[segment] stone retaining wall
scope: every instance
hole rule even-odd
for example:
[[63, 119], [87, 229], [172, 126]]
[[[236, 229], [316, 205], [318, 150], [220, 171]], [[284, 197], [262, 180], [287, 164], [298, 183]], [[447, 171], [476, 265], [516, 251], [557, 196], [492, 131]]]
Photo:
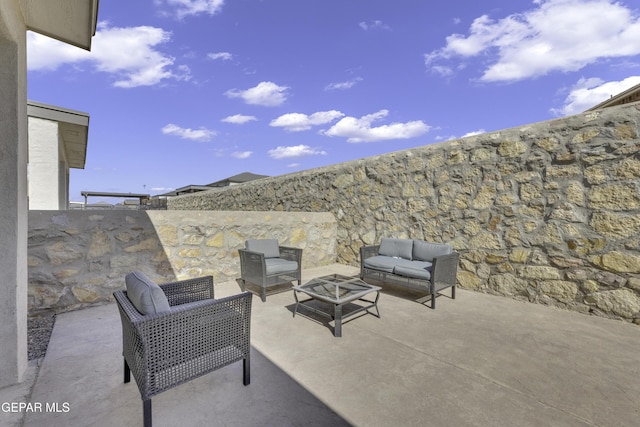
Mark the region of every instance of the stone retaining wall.
[[132, 270], [141, 270], [159, 283], [212, 274], [215, 283], [235, 280], [240, 276], [238, 249], [244, 246], [244, 240], [252, 238], [278, 238], [281, 244], [303, 248], [303, 269], [330, 264], [336, 262], [336, 221], [333, 215], [325, 213], [215, 212], [191, 211], [29, 211], [28, 267], [29, 281], [29, 310], [32, 315], [42, 311], [65, 311], [110, 301], [114, 290], [124, 288], [124, 276]]
[[461, 254], [458, 280], [462, 287], [640, 323], [640, 103], [635, 103], [569, 117], [364, 159], [170, 199], [168, 209], [295, 211], [331, 211], [338, 220], [338, 262], [357, 265], [360, 245], [378, 243], [382, 236], [406, 237], [451, 243]]

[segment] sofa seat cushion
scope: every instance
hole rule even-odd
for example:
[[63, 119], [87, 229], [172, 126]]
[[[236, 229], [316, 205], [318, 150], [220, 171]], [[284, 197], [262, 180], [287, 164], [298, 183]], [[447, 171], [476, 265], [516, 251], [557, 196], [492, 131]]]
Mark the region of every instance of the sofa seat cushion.
[[298, 268], [298, 264], [296, 261], [292, 261], [280, 258], [265, 258], [266, 274], [271, 275], [286, 273], [296, 272]]
[[397, 264], [397, 262], [399, 259], [387, 256], [378, 255], [373, 257], [366, 258], [364, 261], [364, 267], [389, 273], [393, 273], [393, 270]]
[[367, 268], [394, 274], [412, 277], [423, 278], [429, 279], [432, 263], [423, 261], [413, 261], [401, 258], [396, 258], [378, 255], [378, 256], [367, 258], [364, 262], [364, 266]]
[[127, 296], [131, 302], [141, 314], [145, 315], [152, 314], [156, 314], [171, 311], [170, 306], [167, 298], [162, 289], [142, 272], [136, 271], [125, 275], [125, 281], [127, 292]]
[[452, 253], [452, 247], [447, 244], [426, 242], [418, 240], [414, 240], [413, 245], [413, 259], [425, 261], [432, 262], [435, 257], [443, 255], [447, 255]]
[[392, 257], [398, 257], [410, 260], [412, 259], [413, 247], [413, 241], [408, 239], [382, 238], [378, 253], [380, 255]]
[[426, 280], [431, 280], [431, 270], [432, 264], [428, 262], [418, 261], [412, 261], [412, 265], [397, 265], [394, 269], [394, 274], [407, 277]]

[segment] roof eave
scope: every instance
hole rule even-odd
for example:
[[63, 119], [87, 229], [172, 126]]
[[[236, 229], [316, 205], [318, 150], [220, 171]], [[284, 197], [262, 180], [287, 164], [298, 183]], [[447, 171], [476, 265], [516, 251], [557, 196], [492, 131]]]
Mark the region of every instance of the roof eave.
[[99, 0], [19, 0], [27, 29], [55, 39], [68, 44], [87, 50], [91, 49], [92, 36], [96, 35]]

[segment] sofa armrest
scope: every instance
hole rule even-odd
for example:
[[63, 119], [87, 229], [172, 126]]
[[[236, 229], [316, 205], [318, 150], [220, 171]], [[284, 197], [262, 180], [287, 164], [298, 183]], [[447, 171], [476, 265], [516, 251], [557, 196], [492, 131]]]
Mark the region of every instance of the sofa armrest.
[[360, 248], [360, 279], [363, 280], [365, 276], [365, 270], [364, 263], [365, 259], [378, 255], [378, 250], [379, 252], [380, 245], [365, 245]]
[[214, 298], [214, 285], [212, 276], [204, 276], [202, 277], [172, 282], [159, 285], [167, 297], [170, 306], [175, 306], [201, 300], [212, 299]]
[[380, 245], [365, 245], [360, 248], [361, 263], [366, 259], [375, 256], [377, 256], [379, 251]]
[[454, 286], [456, 285], [456, 279], [459, 256], [458, 252], [453, 252], [450, 254], [434, 257], [431, 272], [431, 282], [435, 285], [437, 290], [443, 287]]

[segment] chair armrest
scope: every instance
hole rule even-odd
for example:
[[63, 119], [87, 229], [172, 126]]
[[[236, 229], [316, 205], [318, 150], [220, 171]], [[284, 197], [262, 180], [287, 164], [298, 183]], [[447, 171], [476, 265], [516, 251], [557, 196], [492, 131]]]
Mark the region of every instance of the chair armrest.
[[[149, 363], [156, 359], [190, 360], [199, 355], [194, 353], [206, 353], [238, 342], [238, 337], [243, 337], [248, 340], [250, 325], [252, 294], [248, 292], [216, 300], [211, 299], [194, 302], [175, 307], [169, 312], [144, 317], [134, 325], [145, 338], [145, 349], [149, 356]], [[198, 343], [195, 349], [192, 343]]]
[[240, 264], [241, 270], [241, 278], [260, 285], [266, 275], [266, 267], [264, 255], [262, 252], [256, 252], [245, 249], [239, 249]]
[[212, 299], [214, 298], [214, 285], [212, 276], [205, 276], [197, 278], [172, 282], [159, 285], [167, 297], [170, 306], [175, 306], [201, 300]]
[[264, 259], [264, 253], [260, 252], [255, 252], [241, 247], [238, 251], [240, 256], [241, 262], [254, 263], [263, 263]]
[[298, 262], [299, 267], [301, 263], [302, 253], [303, 249], [299, 248], [283, 246], [279, 246], [280, 254], [280, 258], [292, 261]]
[[456, 279], [459, 255], [456, 251], [450, 254], [434, 257], [431, 272], [431, 280], [433, 284], [440, 283], [447, 284], [453, 287], [456, 283]]
[[366, 259], [378, 255], [378, 253], [380, 245], [365, 245], [360, 248], [361, 263]]

